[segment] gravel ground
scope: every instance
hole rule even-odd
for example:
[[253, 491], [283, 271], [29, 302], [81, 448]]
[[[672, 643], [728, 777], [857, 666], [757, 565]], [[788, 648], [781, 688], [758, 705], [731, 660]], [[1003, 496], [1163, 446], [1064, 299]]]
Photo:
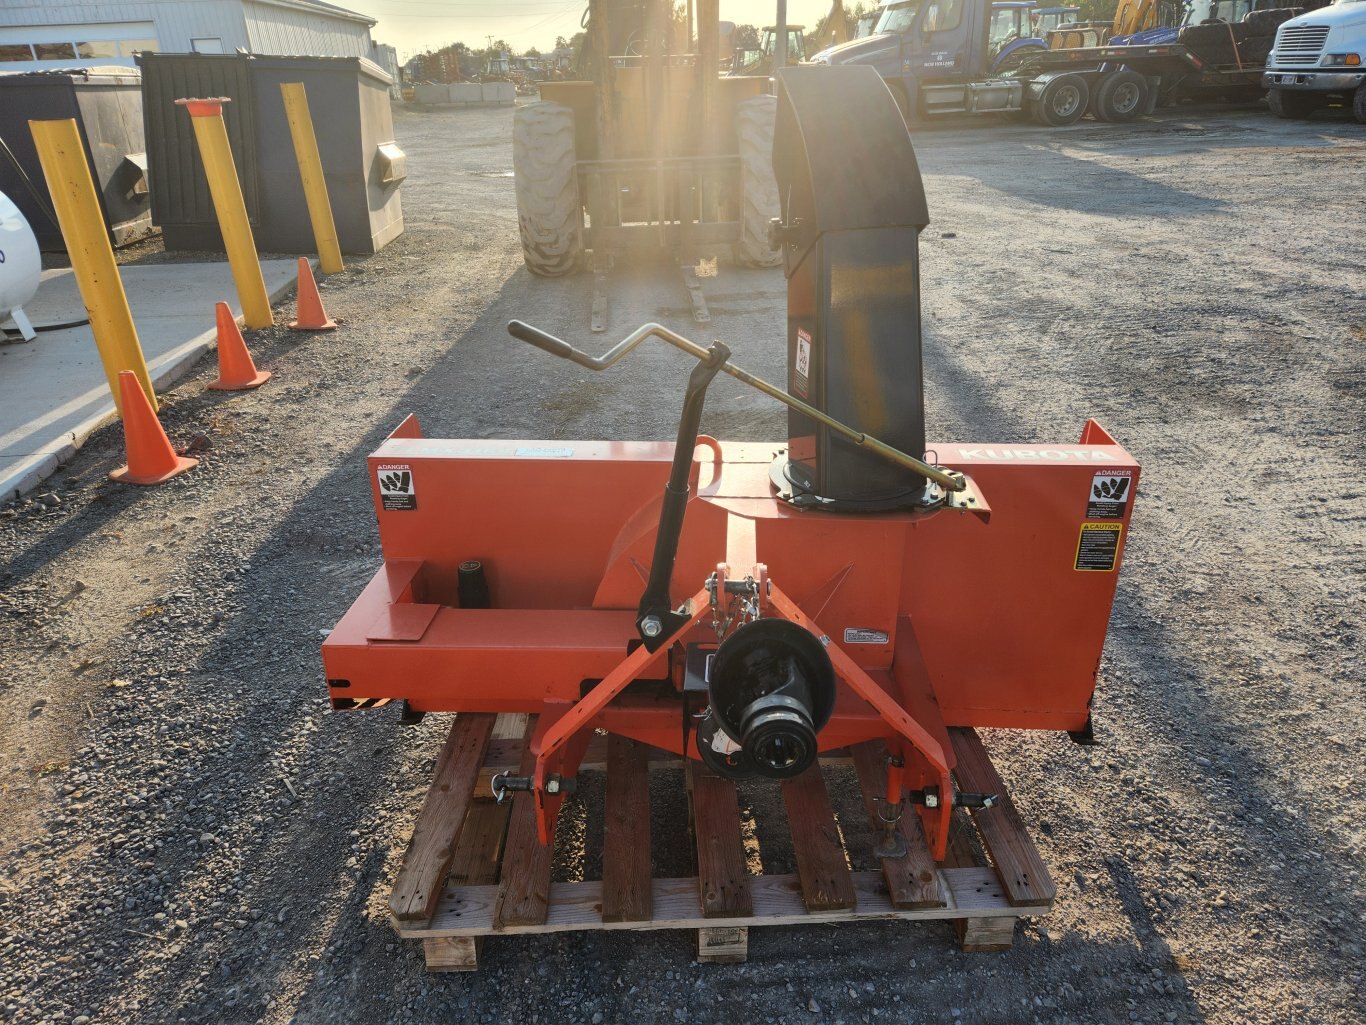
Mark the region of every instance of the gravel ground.
[[[961, 955], [944, 923], [752, 930], [747, 966], [695, 966], [684, 932], [490, 939], [477, 975], [427, 975], [418, 946], [393, 937], [384, 904], [447, 720], [400, 731], [393, 711], [333, 716], [326, 705], [316, 646], [378, 564], [364, 457], [405, 412], [417, 412], [429, 436], [670, 438], [687, 363], [661, 346], [597, 378], [510, 341], [502, 327], [512, 315], [587, 340], [589, 280], [535, 281], [521, 268], [510, 169], [510, 112], [395, 113], [398, 138], [410, 155], [405, 236], [325, 283], [324, 300], [345, 326], [332, 336], [259, 331], [249, 341], [274, 378], [258, 393], [207, 393], [211, 365], [168, 394], [163, 417], [173, 437], [199, 449], [200, 468], [156, 490], [115, 487], [105, 476], [121, 459], [118, 427], [98, 433], [44, 494], [0, 512], [0, 1015], [17, 1022], [538, 1022], [1357, 1023], [1363, 1006], [1362, 602], [1366, 307], [1360, 245], [1366, 130], [1342, 118], [1287, 124], [1256, 111], [1181, 111], [1138, 123], [1057, 131], [969, 122], [917, 134], [934, 222], [923, 237], [930, 435], [967, 441], [1068, 441], [1095, 415], [1145, 467], [1096, 705], [1101, 747], [1084, 750], [1055, 735], [991, 734], [988, 740], [1060, 888], [1052, 915], [1020, 926], [1009, 954]], [[706, 284], [717, 334], [749, 369], [781, 380], [782, 274], [725, 267]], [[643, 268], [614, 275], [610, 339], [651, 318], [691, 331], [685, 291], [671, 271]], [[703, 428], [724, 438], [782, 438], [780, 409], [724, 379], [716, 384]], [[655, 830], [684, 828], [673, 806], [660, 810]], [[574, 821], [600, 817], [590, 796]]]

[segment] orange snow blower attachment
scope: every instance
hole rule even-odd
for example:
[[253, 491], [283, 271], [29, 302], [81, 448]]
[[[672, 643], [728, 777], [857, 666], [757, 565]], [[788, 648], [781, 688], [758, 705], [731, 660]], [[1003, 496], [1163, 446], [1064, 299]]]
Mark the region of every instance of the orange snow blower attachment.
[[[511, 335], [593, 371], [605, 371], [651, 337], [694, 356], [675, 442], [425, 440], [411, 417], [369, 459], [385, 564], [322, 646], [333, 707], [361, 709], [399, 700], [410, 717], [433, 711], [538, 713], [530, 775], [494, 777], [497, 792], [530, 791], [545, 844], [594, 730], [604, 730], [695, 759], [726, 777], [792, 778], [825, 752], [876, 739], [888, 747], [882, 856], [905, 851], [898, 820], [913, 806], [935, 860], [944, 859], [954, 806], [988, 806], [996, 795], [955, 792], [948, 726], [1060, 729], [1084, 737], [1140, 468], [1094, 420], [1075, 444], [963, 444], [925, 441], [921, 361], [918, 233], [929, 220], [908, 133], [886, 88], [869, 67], [783, 69], [774, 160], [786, 214], [774, 227], [788, 278], [788, 386], [781, 389], [736, 366], [724, 342], [701, 346], [659, 325], [646, 324], [598, 359], [523, 322], [509, 324]], [[698, 434], [707, 386], [722, 372], [787, 405], [789, 438], [781, 444], [723, 443]]]

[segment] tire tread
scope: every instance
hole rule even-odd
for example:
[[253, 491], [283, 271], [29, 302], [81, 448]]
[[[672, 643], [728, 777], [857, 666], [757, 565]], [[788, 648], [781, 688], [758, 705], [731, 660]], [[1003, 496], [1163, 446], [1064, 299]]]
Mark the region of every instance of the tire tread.
[[583, 252], [583, 216], [577, 189], [574, 116], [569, 106], [547, 102], [539, 102], [518, 107], [514, 114], [513, 137], [513, 159], [519, 230], [527, 269], [541, 276], [558, 277], [576, 270]]

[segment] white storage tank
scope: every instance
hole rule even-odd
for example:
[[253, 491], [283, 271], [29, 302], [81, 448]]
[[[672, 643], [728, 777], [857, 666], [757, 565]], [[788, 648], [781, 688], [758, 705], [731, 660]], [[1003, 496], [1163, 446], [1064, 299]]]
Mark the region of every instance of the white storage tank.
[[36, 293], [40, 281], [41, 259], [37, 240], [27, 221], [17, 207], [4, 193], [0, 193], [0, 325], [12, 318], [26, 341], [36, 336], [21, 307]]

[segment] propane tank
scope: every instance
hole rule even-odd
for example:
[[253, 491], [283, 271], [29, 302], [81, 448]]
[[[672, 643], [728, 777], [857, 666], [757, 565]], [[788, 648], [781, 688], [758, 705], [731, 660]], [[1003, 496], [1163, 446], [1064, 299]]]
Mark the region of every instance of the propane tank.
[[12, 317], [26, 340], [34, 338], [33, 330], [21, 307], [36, 293], [40, 281], [41, 261], [39, 247], [34, 233], [19, 209], [4, 193], [0, 191], [0, 324]]

